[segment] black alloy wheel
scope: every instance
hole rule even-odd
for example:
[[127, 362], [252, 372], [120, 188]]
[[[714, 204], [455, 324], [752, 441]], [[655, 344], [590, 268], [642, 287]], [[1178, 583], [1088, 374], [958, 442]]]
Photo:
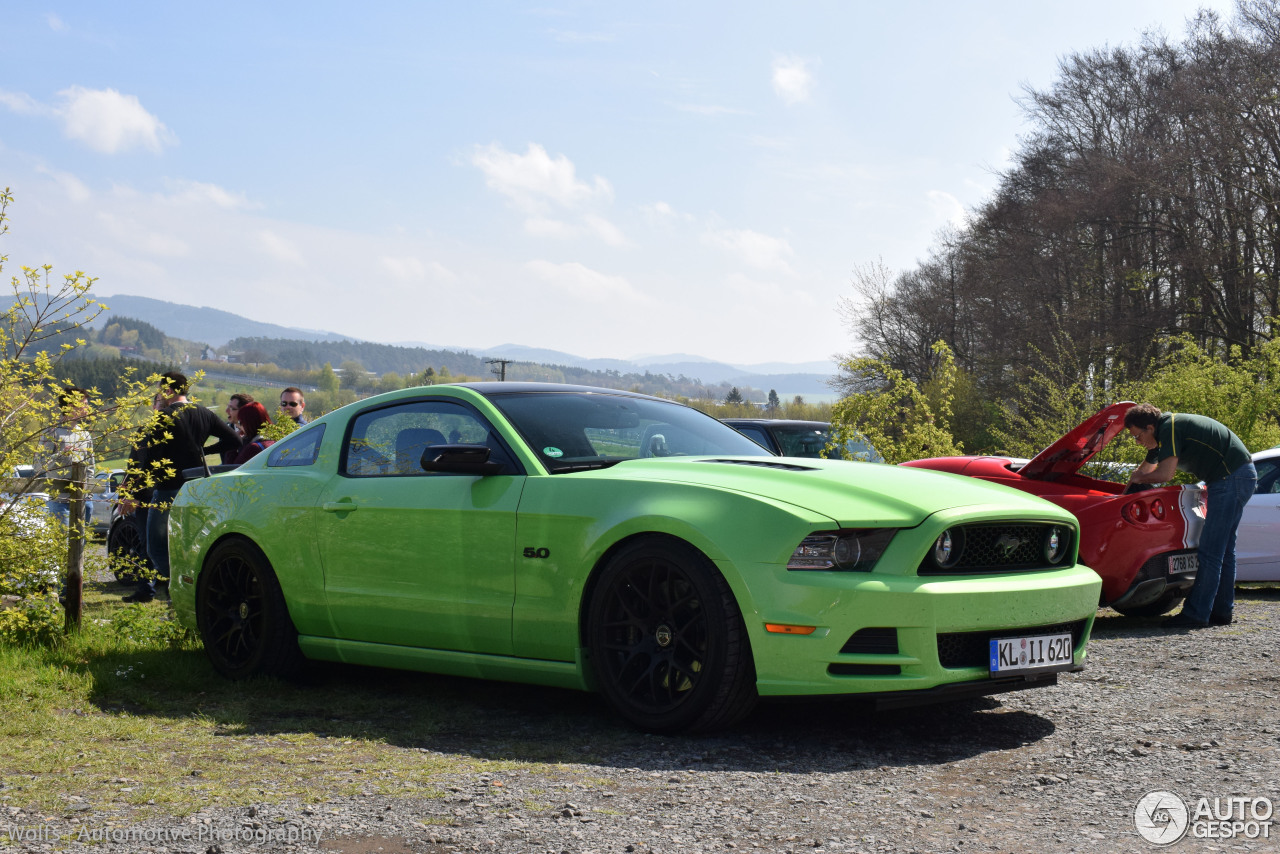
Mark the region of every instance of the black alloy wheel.
[[152, 570], [152, 565], [146, 552], [145, 536], [134, 516], [124, 516], [115, 521], [109, 530], [107, 538], [107, 551], [111, 569], [117, 581], [123, 584], [135, 584], [139, 579], [139, 572], [145, 573]]
[[256, 547], [245, 541], [229, 541], [214, 548], [200, 574], [197, 584], [196, 606], [198, 627], [207, 654], [215, 669], [227, 678], [238, 679], [258, 675], [286, 677], [294, 674], [303, 660], [297, 644], [297, 633], [288, 614], [281, 588], [265, 557]]
[[590, 657], [600, 690], [620, 714], [640, 728], [656, 732], [695, 731], [726, 727], [748, 713], [756, 700], [754, 666], [738, 607], [724, 579], [703, 555], [677, 541], [643, 540], [624, 548], [604, 567], [592, 593], [587, 622]]

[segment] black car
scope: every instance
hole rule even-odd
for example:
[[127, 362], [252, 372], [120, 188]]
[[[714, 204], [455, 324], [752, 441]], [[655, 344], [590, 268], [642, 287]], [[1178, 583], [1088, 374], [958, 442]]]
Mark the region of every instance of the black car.
[[[832, 436], [830, 422], [780, 419], [756, 419], [730, 418], [721, 420], [774, 453], [783, 456], [817, 458], [826, 456], [839, 457], [834, 453], [823, 453]], [[883, 463], [884, 459], [868, 442], [851, 439], [845, 443], [846, 458], [854, 460]]]

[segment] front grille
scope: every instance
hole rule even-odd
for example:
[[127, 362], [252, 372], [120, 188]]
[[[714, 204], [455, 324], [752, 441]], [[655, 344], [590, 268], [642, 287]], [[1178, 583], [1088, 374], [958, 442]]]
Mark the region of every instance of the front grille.
[[896, 627], [872, 627], [861, 629], [852, 635], [839, 652], [847, 654], [897, 654], [899, 651]]
[[987, 668], [989, 664], [990, 640], [999, 637], [1047, 635], [1071, 632], [1073, 649], [1078, 648], [1088, 620], [1081, 620], [1075, 622], [1044, 626], [1025, 627], [969, 632], [941, 633], [937, 635], [938, 656], [942, 668], [955, 669], [977, 667]]
[[[996, 573], [1021, 571], [1058, 569], [1068, 565], [1066, 555], [1073, 553], [1072, 530], [1069, 526], [1049, 523], [994, 523], [958, 526], [949, 530], [959, 539], [960, 556], [954, 565], [943, 568], [936, 563], [931, 550], [918, 567], [918, 576]], [[1046, 539], [1053, 528], [1058, 528], [1060, 537], [1069, 538], [1063, 546], [1065, 556], [1056, 564], [1050, 564], [1045, 554]]]

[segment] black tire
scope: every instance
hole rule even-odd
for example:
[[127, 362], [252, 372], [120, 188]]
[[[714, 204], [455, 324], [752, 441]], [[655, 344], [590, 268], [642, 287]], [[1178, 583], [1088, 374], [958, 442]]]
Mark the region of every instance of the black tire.
[[757, 700], [754, 663], [739, 608], [725, 580], [705, 556], [679, 541], [648, 539], [628, 544], [607, 562], [593, 587], [586, 616], [586, 640], [597, 687], [616, 711], [638, 728], [657, 733], [708, 731], [728, 727], [749, 713]]
[[230, 540], [215, 547], [207, 559], [197, 581], [196, 600], [197, 625], [206, 652], [214, 668], [225, 677], [236, 680], [257, 676], [288, 678], [297, 675], [303, 665], [303, 657], [297, 643], [297, 631], [290, 618], [280, 585], [266, 558], [257, 547], [244, 540]]
[[146, 553], [145, 539], [134, 516], [122, 516], [114, 522], [107, 535], [107, 552], [110, 566], [117, 581], [123, 584], [135, 584], [139, 579], [133, 568], [141, 568], [148, 572], [152, 570], [152, 565]]
[[1155, 617], [1170, 613], [1185, 597], [1185, 591], [1167, 591], [1155, 600], [1144, 605], [1136, 606], [1118, 607], [1111, 605], [1112, 609], [1125, 616], [1134, 617]]

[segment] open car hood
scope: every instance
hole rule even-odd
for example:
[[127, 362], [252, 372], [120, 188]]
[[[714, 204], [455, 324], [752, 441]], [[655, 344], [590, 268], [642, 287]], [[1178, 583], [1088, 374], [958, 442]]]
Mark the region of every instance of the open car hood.
[[1018, 471], [1024, 477], [1042, 480], [1055, 480], [1065, 475], [1074, 474], [1118, 435], [1124, 428], [1124, 416], [1134, 403], [1129, 400], [1108, 406], [1073, 429], [1041, 452]]

